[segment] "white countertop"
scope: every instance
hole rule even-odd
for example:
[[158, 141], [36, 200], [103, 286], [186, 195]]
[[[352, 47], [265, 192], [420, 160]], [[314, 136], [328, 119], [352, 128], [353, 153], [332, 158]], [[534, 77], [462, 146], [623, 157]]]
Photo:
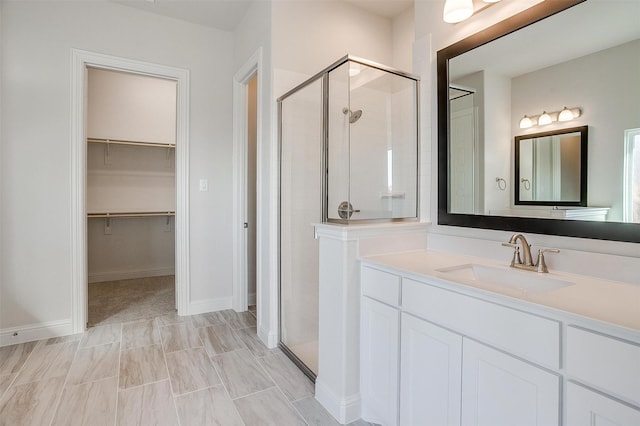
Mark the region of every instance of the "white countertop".
[[[447, 273], [437, 271], [443, 268], [465, 264], [479, 264], [503, 268], [509, 268], [508, 262], [501, 263], [483, 258], [426, 250], [415, 251], [364, 257], [360, 260], [367, 263], [375, 264], [392, 269], [404, 274], [433, 277], [451, 284], [454, 288], [479, 290], [482, 294], [499, 295], [550, 308], [613, 325], [628, 328], [633, 334], [640, 333], [640, 285], [626, 283], [555, 271], [549, 271], [548, 277], [570, 282], [574, 285], [542, 293], [533, 293], [480, 281], [459, 279], [453, 280]], [[537, 274], [537, 272], [516, 270], [523, 274]]]

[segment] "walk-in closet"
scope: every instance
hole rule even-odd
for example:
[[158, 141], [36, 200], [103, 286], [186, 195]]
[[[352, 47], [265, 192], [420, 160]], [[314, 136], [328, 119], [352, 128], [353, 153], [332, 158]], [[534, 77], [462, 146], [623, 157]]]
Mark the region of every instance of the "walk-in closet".
[[88, 281], [88, 326], [140, 319], [175, 312], [175, 214], [176, 198], [175, 169], [176, 117], [176, 82], [172, 80], [112, 70], [88, 67], [86, 132], [87, 142], [87, 166], [86, 189]]

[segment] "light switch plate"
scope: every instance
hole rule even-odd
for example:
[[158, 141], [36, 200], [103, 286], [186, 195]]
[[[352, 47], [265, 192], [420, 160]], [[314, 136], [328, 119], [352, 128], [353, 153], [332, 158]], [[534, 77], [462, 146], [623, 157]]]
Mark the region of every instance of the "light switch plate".
[[199, 191], [204, 192], [208, 191], [208, 180], [206, 179], [200, 179], [199, 184]]

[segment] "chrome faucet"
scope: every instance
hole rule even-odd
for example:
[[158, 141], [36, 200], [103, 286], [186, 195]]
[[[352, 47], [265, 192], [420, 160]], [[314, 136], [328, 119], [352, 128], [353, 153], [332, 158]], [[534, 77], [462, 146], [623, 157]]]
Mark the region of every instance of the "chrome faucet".
[[[527, 241], [524, 235], [518, 233], [511, 236], [511, 237], [508, 243], [504, 243], [501, 245], [515, 248], [514, 251], [510, 266], [515, 268], [536, 271], [542, 273], [548, 273], [548, 270], [543, 253], [547, 252], [559, 253], [559, 249], [539, 249], [538, 252], [537, 260], [534, 264], [531, 254], [530, 244]], [[520, 242], [522, 247], [523, 259], [520, 258], [520, 248], [518, 245], [518, 241]]]

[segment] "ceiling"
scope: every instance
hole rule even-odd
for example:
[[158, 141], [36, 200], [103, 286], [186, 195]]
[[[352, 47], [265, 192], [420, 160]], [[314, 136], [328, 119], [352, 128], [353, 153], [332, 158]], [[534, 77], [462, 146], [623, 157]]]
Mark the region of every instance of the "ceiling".
[[[120, 4], [153, 13], [227, 31], [233, 31], [241, 21], [251, 4], [255, 1], [267, 1], [265, 0], [111, 0]], [[346, 2], [378, 15], [389, 18], [396, 16], [414, 4], [414, 0], [293, 0], [300, 1]], [[292, 1], [290, 0], [272, 0], [277, 1]]]

